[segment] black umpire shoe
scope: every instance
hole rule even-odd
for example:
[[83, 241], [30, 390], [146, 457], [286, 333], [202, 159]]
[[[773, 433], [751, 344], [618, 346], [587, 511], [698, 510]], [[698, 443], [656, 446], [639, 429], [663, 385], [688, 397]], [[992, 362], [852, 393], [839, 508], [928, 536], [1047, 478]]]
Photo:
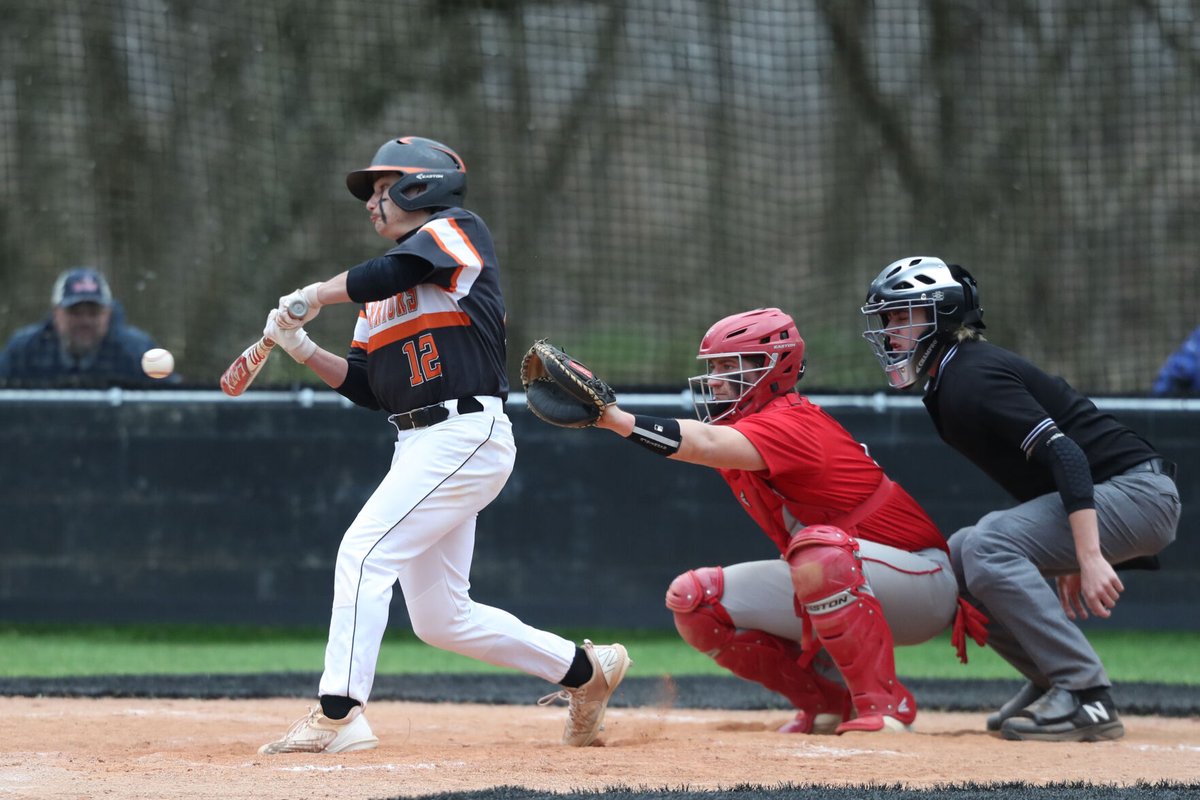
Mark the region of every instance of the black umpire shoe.
[[1015, 695], [1010, 699], [996, 712], [987, 717], [986, 726], [988, 731], [1000, 731], [1003, 723], [1044, 695], [1047, 690], [1037, 686], [1031, 681], [1027, 681]]
[[1124, 727], [1118, 716], [1114, 705], [1107, 693], [1089, 702], [1083, 702], [1077, 694], [1059, 687], [1053, 687], [1041, 697], [1002, 723], [1001, 731], [1004, 739], [1069, 742], [1089, 742], [1118, 739], [1124, 735]]

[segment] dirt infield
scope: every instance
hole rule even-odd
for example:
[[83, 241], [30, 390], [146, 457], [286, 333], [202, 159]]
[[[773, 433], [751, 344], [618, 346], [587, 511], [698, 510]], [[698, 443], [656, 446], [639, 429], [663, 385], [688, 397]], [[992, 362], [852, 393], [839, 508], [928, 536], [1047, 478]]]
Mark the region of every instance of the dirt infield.
[[714, 710], [611, 708], [601, 746], [574, 750], [557, 744], [566, 711], [560, 707], [374, 701], [367, 714], [381, 743], [377, 750], [334, 756], [259, 756], [257, 746], [280, 735], [307, 707], [298, 699], [187, 700], [183, 699], [0, 697], [0, 709], [7, 733], [0, 751], [0, 797], [232, 798], [385, 797], [518, 786], [545, 791], [597, 790], [614, 786], [719, 789], [745, 784], [897, 784], [919, 789], [948, 783], [1022, 781], [1048, 785], [1071, 780], [1127, 787], [1142, 781], [1194, 781], [1200, 774], [1200, 719], [1125, 716], [1127, 735], [1120, 741], [1092, 744], [1010, 743], [983, 732], [983, 713], [922, 712], [915, 733], [805, 737], [772, 732], [789, 715], [779, 710]]

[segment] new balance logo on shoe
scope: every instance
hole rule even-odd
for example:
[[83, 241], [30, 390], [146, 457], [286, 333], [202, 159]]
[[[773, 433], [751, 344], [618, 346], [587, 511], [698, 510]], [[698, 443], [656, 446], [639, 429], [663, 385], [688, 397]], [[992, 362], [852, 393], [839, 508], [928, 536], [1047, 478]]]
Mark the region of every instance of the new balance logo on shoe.
[[896, 710], [901, 713], [905, 713], [909, 712], [910, 708], [908, 702], [908, 698], [904, 697], [899, 704]]
[[622, 655], [615, 647], [601, 647], [594, 650], [596, 656], [607, 678], [609, 674], [618, 663], [623, 660]]
[[1102, 701], [1098, 701], [1093, 703], [1084, 703], [1081, 705], [1082, 709], [1088, 716], [1092, 724], [1110, 720], [1110, 716]]
[[1068, 742], [1110, 741], [1121, 738], [1124, 733], [1124, 727], [1110, 699], [1104, 698], [1082, 703], [1077, 693], [1058, 687], [1053, 687], [1040, 698], [1002, 723], [1001, 733], [1005, 739]]

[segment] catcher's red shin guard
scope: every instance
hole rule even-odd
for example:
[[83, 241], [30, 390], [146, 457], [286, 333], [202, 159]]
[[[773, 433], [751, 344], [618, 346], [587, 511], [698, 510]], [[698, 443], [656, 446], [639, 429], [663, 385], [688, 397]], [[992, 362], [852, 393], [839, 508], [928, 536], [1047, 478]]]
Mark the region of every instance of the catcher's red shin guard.
[[797, 643], [758, 630], [738, 630], [720, 601], [724, 591], [722, 570], [719, 566], [690, 571], [677, 577], [668, 588], [666, 605], [673, 612], [676, 627], [684, 641], [739, 677], [759, 684], [786, 697], [798, 710], [796, 718], [780, 728], [781, 732], [832, 733], [837, 724], [851, 716], [850, 693], [842, 686], [821, 676], [810, 666], [800, 666], [801, 649]]
[[838, 725], [837, 733], [856, 730], [875, 731], [885, 728], [902, 729], [916, 720], [916, 700], [895, 676], [893, 638], [878, 601], [871, 593], [862, 570], [856, 541], [842, 530], [832, 526], [810, 526], [798, 532], [790, 541], [786, 557], [791, 568], [794, 587], [814, 632], [837, 666], [850, 690], [856, 718]]

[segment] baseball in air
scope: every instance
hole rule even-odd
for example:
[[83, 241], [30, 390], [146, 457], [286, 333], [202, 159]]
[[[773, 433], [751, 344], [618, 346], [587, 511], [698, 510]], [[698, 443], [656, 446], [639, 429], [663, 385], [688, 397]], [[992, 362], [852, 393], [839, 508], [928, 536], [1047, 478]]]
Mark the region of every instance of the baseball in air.
[[174, 369], [174, 357], [167, 349], [155, 348], [145, 352], [142, 356], [141, 365], [146, 375], [152, 378], [159, 379], [168, 377]]

